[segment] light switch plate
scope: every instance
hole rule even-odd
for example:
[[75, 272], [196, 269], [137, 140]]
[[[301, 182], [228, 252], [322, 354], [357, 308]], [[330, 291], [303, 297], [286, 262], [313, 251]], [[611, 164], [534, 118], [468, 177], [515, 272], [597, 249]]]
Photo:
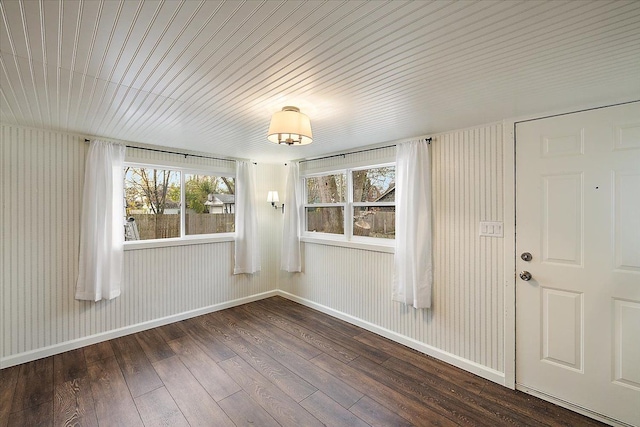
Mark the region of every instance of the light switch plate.
[[503, 223], [494, 221], [480, 221], [480, 229], [479, 236], [496, 237], [503, 237]]

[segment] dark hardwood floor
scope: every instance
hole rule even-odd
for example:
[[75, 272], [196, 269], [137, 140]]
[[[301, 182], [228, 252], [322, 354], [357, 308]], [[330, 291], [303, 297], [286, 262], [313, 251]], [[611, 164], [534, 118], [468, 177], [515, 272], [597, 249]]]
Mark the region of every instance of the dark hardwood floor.
[[593, 426], [601, 423], [520, 392], [510, 390], [347, 323], [279, 297], [264, 300], [138, 333], [10, 368], [0, 370], [0, 426], [197, 426], [402, 426], [511, 425], [534, 426]]

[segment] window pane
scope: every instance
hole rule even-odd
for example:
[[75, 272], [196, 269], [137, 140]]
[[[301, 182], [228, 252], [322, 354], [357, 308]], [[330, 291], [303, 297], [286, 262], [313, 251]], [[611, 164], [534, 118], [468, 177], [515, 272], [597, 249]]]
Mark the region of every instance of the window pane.
[[345, 172], [340, 174], [328, 175], [306, 178], [307, 194], [307, 203], [342, 203], [346, 201], [346, 176]]
[[393, 239], [395, 238], [395, 206], [367, 206], [363, 207], [354, 207], [353, 230], [354, 236], [364, 236]]
[[324, 207], [306, 208], [307, 231], [314, 232], [319, 232], [335, 234], [344, 234], [344, 209], [341, 205], [340, 207]]
[[234, 178], [230, 177], [205, 175], [185, 174], [185, 199], [187, 207], [185, 221], [185, 235], [220, 233], [234, 232], [235, 197], [234, 193], [235, 187]]
[[395, 202], [395, 166], [388, 166], [354, 171], [352, 173], [354, 202]]
[[146, 168], [125, 167], [125, 195], [127, 224], [125, 228], [125, 240], [142, 240], [180, 237], [180, 172], [169, 170]]

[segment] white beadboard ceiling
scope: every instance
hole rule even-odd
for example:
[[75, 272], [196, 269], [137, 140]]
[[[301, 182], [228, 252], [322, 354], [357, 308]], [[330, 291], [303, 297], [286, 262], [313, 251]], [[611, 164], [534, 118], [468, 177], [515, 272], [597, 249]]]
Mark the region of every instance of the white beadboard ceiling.
[[[165, 146], [270, 162], [315, 156], [519, 116], [640, 99], [640, 1], [307, 1], [140, 1], [0, 0], [0, 120], [6, 123]], [[286, 105], [296, 105], [311, 117], [315, 143], [302, 147], [273, 146], [265, 138], [271, 114]]]

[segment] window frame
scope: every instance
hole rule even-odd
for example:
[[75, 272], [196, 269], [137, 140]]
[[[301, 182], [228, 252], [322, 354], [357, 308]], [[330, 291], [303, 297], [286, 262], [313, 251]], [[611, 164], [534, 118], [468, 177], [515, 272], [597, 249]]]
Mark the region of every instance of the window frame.
[[[124, 241], [124, 251], [175, 246], [180, 246], [222, 242], [234, 241], [236, 232], [201, 234], [193, 234], [189, 235], [185, 234], [186, 228], [186, 208], [180, 210], [180, 237], [140, 240], [134, 240]], [[124, 167], [159, 169], [175, 171], [180, 172], [180, 206], [186, 206], [185, 178], [186, 174], [197, 175], [220, 176], [231, 177], [236, 183], [236, 172], [229, 169], [212, 167], [204, 165], [186, 165], [173, 162], [161, 162], [133, 160], [125, 160]], [[236, 212], [234, 208], [234, 216]]]
[[[344, 238], [346, 231], [346, 219], [348, 215], [349, 186], [349, 178], [344, 169], [340, 169], [323, 172], [307, 174], [301, 177], [303, 181], [303, 197], [304, 203], [302, 208], [303, 216], [302, 224], [303, 228], [303, 236], [306, 232], [306, 237], [318, 237], [323, 239], [340, 241], [345, 240]], [[346, 174], [345, 179], [345, 202], [327, 203], [308, 203], [308, 192], [307, 190], [306, 179], [309, 178], [331, 175], [342, 174], [343, 172]], [[342, 234], [318, 232], [307, 231], [307, 215], [306, 211], [308, 207], [318, 208], [329, 207], [342, 207], [344, 212], [343, 219], [343, 227], [344, 233]]]
[[[305, 242], [324, 244], [393, 253], [395, 248], [395, 239], [390, 239], [353, 235], [353, 219], [355, 208], [365, 206], [395, 207], [397, 202], [353, 202], [353, 172], [355, 171], [385, 167], [396, 166], [395, 160], [371, 164], [360, 164], [356, 166], [348, 166], [328, 169], [320, 171], [311, 171], [307, 173], [301, 173], [303, 193], [303, 200], [301, 216], [301, 240]], [[308, 191], [306, 183], [307, 178], [337, 174], [346, 173], [346, 187], [345, 202], [329, 203], [308, 203]], [[343, 224], [344, 234], [337, 234], [307, 231], [307, 211], [308, 207], [343, 207], [344, 211]]]

